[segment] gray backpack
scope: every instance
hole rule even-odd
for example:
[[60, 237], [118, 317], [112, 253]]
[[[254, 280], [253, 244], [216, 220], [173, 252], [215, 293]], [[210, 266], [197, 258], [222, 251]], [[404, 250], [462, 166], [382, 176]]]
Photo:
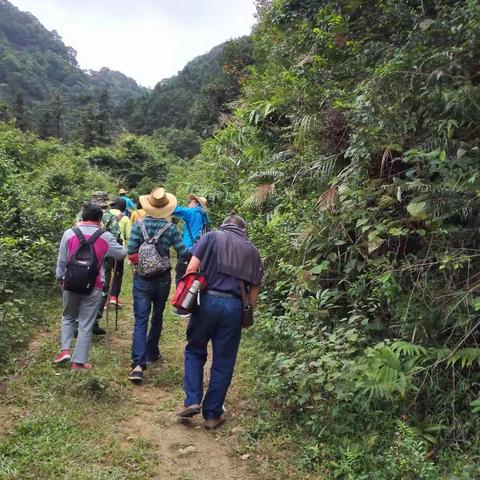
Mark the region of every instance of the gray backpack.
[[135, 267], [135, 272], [142, 277], [153, 277], [169, 271], [171, 267], [170, 259], [168, 255], [162, 255], [159, 251], [158, 242], [162, 235], [170, 228], [171, 224], [167, 222], [164, 226], [159, 229], [153, 238], [149, 238], [148, 234], [143, 221], [139, 220], [138, 223], [145, 240], [140, 247], [138, 253], [138, 263]]

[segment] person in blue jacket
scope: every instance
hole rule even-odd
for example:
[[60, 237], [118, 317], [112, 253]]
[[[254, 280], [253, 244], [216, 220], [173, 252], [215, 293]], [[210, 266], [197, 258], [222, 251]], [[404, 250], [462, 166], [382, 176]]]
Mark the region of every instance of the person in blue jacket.
[[202, 235], [208, 231], [210, 226], [210, 221], [207, 213], [208, 203], [206, 198], [191, 193], [187, 198], [189, 202], [187, 207], [177, 206], [172, 215], [177, 218], [181, 219], [184, 223], [183, 234], [183, 242], [187, 249], [187, 253], [178, 259], [176, 270], [176, 279], [177, 283], [184, 275], [188, 264], [192, 256], [192, 251], [195, 245]]
[[126, 206], [125, 210], [123, 213], [130, 218], [131, 214], [136, 208], [136, 206], [132, 199], [129, 198], [128, 195], [129, 192], [123, 188], [122, 187], [119, 191], [119, 196], [123, 199], [125, 200]]

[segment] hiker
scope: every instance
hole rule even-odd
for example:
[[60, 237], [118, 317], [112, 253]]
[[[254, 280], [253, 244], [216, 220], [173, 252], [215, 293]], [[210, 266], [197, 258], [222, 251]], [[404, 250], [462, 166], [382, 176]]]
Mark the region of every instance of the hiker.
[[[108, 210], [109, 206], [108, 199], [108, 193], [103, 191], [96, 191], [91, 194], [90, 201], [100, 206], [103, 212], [101, 227], [112, 234], [119, 244], [121, 241], [121, 236], [120, 229], [117, 218], [112, 212]], [[111, 281], [111, 277], [114, 264], [114, 260], [105, 255], [103, 262], [103, 267], [105, 280], [103, 284], [103, 294], [102, 299], [97, 316], [97, 320], [94, 325], [92, 332], [96, 335], [105, 335], [106, 333], [105, 329], [101, 328], [98, 321], [103, 317], [103, 313], [107, 302], [109, 289]], [[76, 218], [78, 223], [82, 221], [82, 212], [79, 212]]]
[[[131, 225], [129, 218], [123, 213], [126, 208], [126, 201], [121, 197], [116, 197], [110, 204], [111, 208], [110, 213], [116, 216], [120, 230], [121, 244], [127, 246], [130, 237]], [[114, 262], [113, 273], [113, 280], [110, 299], [110, 304], [120, 309], [122, 305], [119, 299], [121, 291], [124, 268], [124, 260], [118, 260]]]
[[138, 201], [136, 206], [137, 208], [132, 213], [130, 219], [131, 225], [135, 224], [138, 220], [142, 219], [146, 214], [145, 210], [142, 208], [140, 202]]
[[[245, 293], [245, 304], [249, 303], [251, 310], [256, 306], [263, 270], [259, 253], [247, 237], [245, 220], [241, 217], [233, 214], [226, 218], [218, 231], [209, 232], [200, 239], [194, 249], [192, 258], [187, 269], [187, 273], [199, 271], [200, 265], [206, 278], [207, 290], [201, 295], [200, 304], [191, 315], [187, 330], [187, 342], [184, 355], [184, 386], [185, 396], [184, 409], [177, 414], [183, 418], [189, 418], [202, 412], [205, 422], [205, 428], [209, 430], [216, 428], [225, 421], [223, 405], [232, 378], [241, 336], [243, 310], [242, 289]], [[207, 356], [207, 344], [211, 340], [213, 356], [208, 388], [205, 397], [203, 393], [203, 371]]]
[[[100, 206], [103, 212], [102, 221], [102, 225], [104, 229], [112, 234], [118, 243], [121, 243], [121, 236], [119, 223], [116, 215], [109, 210], [108, 194], [103, 191], [97, 191], [92, 194], [92, 200]], [[103, 260], [103, 267], [105, 274], [105, 280], [103, 284], [103, 294], [101, 303], [97, 315], [97, 321], [96, 321], [92, 332], [97, 335], [105, 335], [106, 333], [105, 329], [101, 328], [98, 322], [102, 318], [108, 299], [114, 265], [114, 259], [106, 255]]]
[[187, 198], [189, 202], [187, 207], [177, 206], [173, 213], [173, 216], [184, 220], [183, 241], [188, 251], [185, 255], [177, 260], [176, 275], [176, 279], [177, 283], [184, 275], [188, 264], [192, 256], [191, 253], [196, 243], [200, 238], [208, 229], [210, 225], [210, 221], [207, 213], [208, 203], [206, 198], [198, 196], [194, 194], [189, 194]]
[[[177, 204], [177, 198], [160, 187], [155, 187], [149, 195], [140, 196], [140, 204], [147, 214], [144, 218], [136, 222], [132, 227], [128, 248], [129, 259], [134, 266], [133, 292], [135, 325], [134, 324], [132, 347], [132, 369], [129, 375], [129, 379], [138, 383], [143, 380], [143, 372], [147, 368], [147, 364], [161, 359], [159, 344], [163, 323], [163, 311], [170, 291], [171, 279], [171, 266], [169, 256], [169, 249], [173, 246], [179, 257], [185, 254], [186, 250], [182, 242], [181, 237], [175, 226], [164, 218], [171, 215]], [[152, 305], [153, 310], [150, 322], [150, 328], [147, 335], [149, 316]]]
[[132, 199], [131, 200], [128, 196], [128, 191], [122, 188], [119, 191], [118, 195], [125, 200], [126, 204], [125, 210], [122, 212], [130, 218], [131, 214], [135, 209], [135, 204]]
[[[82, 221], [75, 227], [67, 229], [64, 233], [61, 242], [58, 257], [56, 273], [57, 280], [62, 283], [63, 307], [61, 341], [61, 350], [54, 360], [55, 364], [60, 364], [71, 361], [71, 370], [91, 369], [88, 359], [91, 342], [92, 329], [96, 321], [97, 314], [102, 298], [102, 283], [104, 279], [104, 271], [102, 267], [102, 260], [106, 255], [117, 260], [122, 260], [126, 255], [125, 249], [118, 243], [112, 234], [101, 229], [101, 224], [103, 213], [102, 209], [97, 203], [89, 202], [84, 205], [82, 212]], [[78, 338], [72, 355], [69, 347], [77, 329], [78, 321]]]

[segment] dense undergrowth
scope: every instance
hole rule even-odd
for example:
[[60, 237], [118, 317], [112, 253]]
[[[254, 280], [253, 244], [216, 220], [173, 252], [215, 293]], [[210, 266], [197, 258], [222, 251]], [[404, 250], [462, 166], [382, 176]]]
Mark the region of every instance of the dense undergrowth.
[[248, 218], [251, 237], [261, 249], [267, 267], [262, 314], [253, 333], [256, 344], [252, 361], [258, 374], [257, 395], [267, 403], [261, 420], [256, 423], [252, 440], [260, 442], [281, 427], [298, 443], [297, 462], [327, 478], [364, 479], [470, 479], [479, 478], [479, 363], [478, 332], [480, 307], [478, 229], [480, 77], [480, 7], [476, 1], [374, 1], [279, 0], [259, 2], [259, 22], [254, 33], [255, 62], [230, 122], [205, 144], [187, 185], [178, 172], [172, 181], [182, 192], [194, 187], [210, 196], [214, 217], [235, 208]]
[[111, 146], [87, 149], [77, 144], [68, 144], [57, 139], [41, 140], [32, 133], [24, 133], [14, 127], [13, 123], [0, 123], [0, 209], [1, 213], [0, 234], [0, 365], [10, 356], [13, 349], [23, 344], [30, 336], [33, 329], [43, 321], [43, 305], [51, 301], [51, 297], [58, 246], [63, 230], [71, 225], [83, 202], [88, 199], [93, 191], [103, 190], [109, 192], [113, 197], [119, 185], [144, 192], [165, 180], [170, 164], [181, 161], [169, 151], [163, 138], [141, 137], [126, 133], [118, 137]]

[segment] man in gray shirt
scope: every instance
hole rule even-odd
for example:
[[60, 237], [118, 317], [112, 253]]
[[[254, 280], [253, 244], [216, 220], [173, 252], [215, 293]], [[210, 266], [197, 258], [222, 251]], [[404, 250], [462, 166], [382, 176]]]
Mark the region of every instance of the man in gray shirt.
[[[115, 260], [125, 259], [126, 253], [125, 247], [121, 246], [110, 232], [105, 231], [100, 234], [100, 229], [103, 213], [102, 208], [96, 203], [90, 202], [85, 204], [82, 213], [82, 221], [76, 224], [86, 241], [95, 234], [99, 236], [93, 243], [93, 248], [97, 259], [98, 273], [93, 289], [90, 293], [86, 294], [63, 290], [63, 306], [61, 344], [61, 350], [54, 361], [57, 365], [71, 361], [71, 370], [91, 369], [88, 359], [91, 342], [92, 330], [102, 298], [102, 288], [105, 277], [102, 265], [103, 258], [107, 256]], [[56, 273], [57, 280], [63, 284], [68, 262], [81, 245], [81, 241], [73, 229], [69, 228], [64, 232], [61, 242], [58, 257]], [[78, 323], [78, 335], [73, 355], [70, 350], [70, 346]]]

